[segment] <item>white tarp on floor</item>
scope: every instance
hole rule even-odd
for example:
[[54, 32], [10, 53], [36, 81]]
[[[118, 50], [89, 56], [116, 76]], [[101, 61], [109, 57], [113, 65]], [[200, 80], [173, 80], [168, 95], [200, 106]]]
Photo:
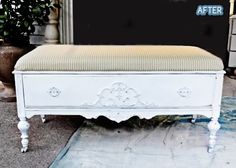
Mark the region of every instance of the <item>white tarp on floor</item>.
[[144, 129], [143, 128], [137, 129], [108, 129], [94, 124], [89, 121], [77, 130], [70, 140], [70, 141], [57, 157], [51, 167], [64, 168], [143, 168], [190, 168], [236, 168], [236, 123], [235, 118], [232, 120], [227, 122], [227, 116], [223, 116], [225, 120], [222, 120], [222, 128], [218, 133], [217, 143], [215, 152], [211, 154], [207, 153], [208, 135], [207, 120], [201, 119], [196, 124], [192, 124], [186, 120], [180, 120], [168, 126], [158, 126], [154, 128]]

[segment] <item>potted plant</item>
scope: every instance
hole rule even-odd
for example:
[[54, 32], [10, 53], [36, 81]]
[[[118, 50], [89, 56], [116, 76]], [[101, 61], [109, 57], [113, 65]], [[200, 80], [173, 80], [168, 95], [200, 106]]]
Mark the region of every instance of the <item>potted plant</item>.
[[35, 22], [41, 25], [48, 21], [48, 16], [50, 13], [50, 9], [57, 7], [57, 4], [54, 4], [49, 0], [0, 0], [0, 46], [0, 79], [4, 86], [4, 90], [0, 92], [0, 100], [5, 101], [14, 101], [15, 99], [14, 81], [14, 77], [12, 73], [15, 64], [18, 59], [25, 54], [35, 48], [32, 44], [31, 46], [29, 40], [31, 35], [35, 30]]

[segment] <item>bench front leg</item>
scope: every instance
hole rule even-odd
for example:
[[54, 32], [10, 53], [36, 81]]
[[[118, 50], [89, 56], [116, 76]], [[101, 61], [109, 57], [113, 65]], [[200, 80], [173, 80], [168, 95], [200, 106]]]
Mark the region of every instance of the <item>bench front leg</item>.
[[218, 121], [218, 117], [213, 117], [209, 123], [208, 126], [208, 128], [210, 132], [209, 140], [208, 151], [210, 153], [214, 151], [214, 149], [216, 142], [216, 138], [217, 138], [216, 136], [217, 132], [220, 128], [221, 125], [220, 125]]
[[21, 152], [24, 153], [28, 150], [29, 137], [28, 132], [30, 125], [27, 121], [25, 117], [22, 117], [18, 119], [20, 119], [20, 120], [18, 124], [18, 129], [20, 130], [21, 134], [21, 139], [22, 139], [21, 141], [22, 145]]

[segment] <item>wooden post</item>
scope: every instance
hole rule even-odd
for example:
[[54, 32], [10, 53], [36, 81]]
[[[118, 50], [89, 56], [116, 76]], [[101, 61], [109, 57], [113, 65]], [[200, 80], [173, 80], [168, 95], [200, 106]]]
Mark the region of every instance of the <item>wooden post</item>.
[[233, 14], [234, 10], [234, 6], [235, 0], [230, 0], [230, 15], [231, 17], [234, 13]]
[[[49, 21], [46, 26], [45, 33], [45, 42], [48, 44], [55, 44], [59, 43], [59, 35], [58, 24], [58, 20], [59, 10], [56, 8], [52, 8], [54, 9], [50, 9]], [[53, 4], [54, 3], [58, 3], [58, 0], [51, 0]]]

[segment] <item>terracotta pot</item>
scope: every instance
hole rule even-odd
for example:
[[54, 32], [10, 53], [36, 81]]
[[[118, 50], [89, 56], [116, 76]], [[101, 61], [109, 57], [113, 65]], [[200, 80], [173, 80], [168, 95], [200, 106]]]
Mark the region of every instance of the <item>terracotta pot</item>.
[[22, 47], [13, 46], [4, 44], [5, 45], [0, 45], [0, 82], [1, 80], [5, 88], [1, 91], [0, 92], [0, 101], [15, 101], [16, 99], [14, 85], [14, 76], [12, 73], [12, 72], [14, 69], [15, 64], [19, 58], [36, 47], [32, 46], [34, 45], [30, 45]]

